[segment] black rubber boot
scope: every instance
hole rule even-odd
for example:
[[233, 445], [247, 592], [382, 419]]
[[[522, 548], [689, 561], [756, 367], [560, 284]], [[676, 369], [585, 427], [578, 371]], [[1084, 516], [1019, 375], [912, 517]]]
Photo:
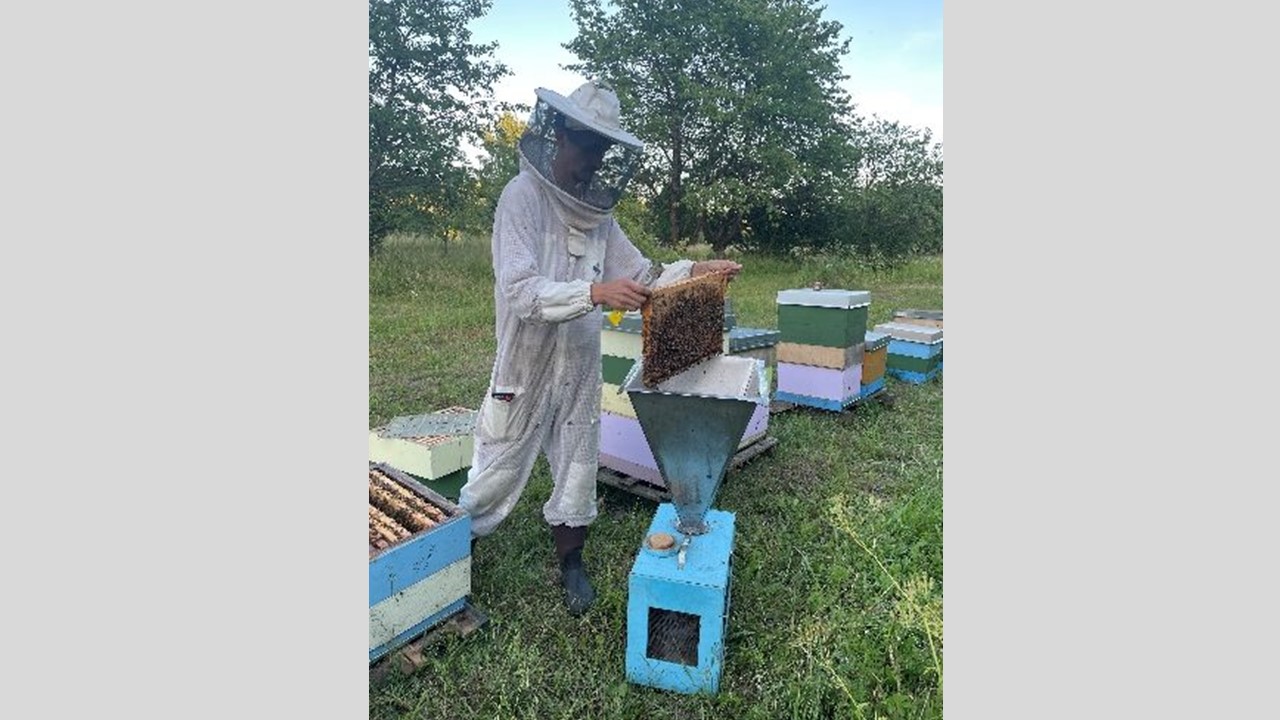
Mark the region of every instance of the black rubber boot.
[[581, 555], [586, 535], [586, 527], [570, 527], [562, 525], [556, 525], [551, 528], [556, 547], [556, 553], [560, 563], [561, 582], [566, 594], [565, 601], [570, 614], [576, 616], [585, 612], [595, 602], [596, 594], [589, 581]]

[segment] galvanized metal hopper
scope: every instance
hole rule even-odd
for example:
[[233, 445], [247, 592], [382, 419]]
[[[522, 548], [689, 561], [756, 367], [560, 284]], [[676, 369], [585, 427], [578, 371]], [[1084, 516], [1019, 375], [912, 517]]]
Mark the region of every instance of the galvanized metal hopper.
[[637, 360], [622, 387], [628, 393], [634, 410], [672, 498], [678, 518], [677, 531], [697, 536], [708, 530], [704, 519], [731, 459], [757, 406], [768, 402], [768, 389], [762, 359], [717, 355], [696, 364], [651, 388], [643, 384], [642, 360]]

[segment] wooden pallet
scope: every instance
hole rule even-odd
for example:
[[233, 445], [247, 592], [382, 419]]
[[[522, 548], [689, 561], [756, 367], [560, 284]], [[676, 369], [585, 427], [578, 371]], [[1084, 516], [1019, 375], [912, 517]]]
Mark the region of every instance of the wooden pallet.
[[487, 624], [488, 618], [468, 600], [462, 609], [443, 622], [427, 630], [421, 635], [381, 658], [369, 667], [369, 678], [372, 685], [384, 682], [394, 674], [409, 675], [420, 669], [426, 662], [425, 653], [448, 636], [463, 637], [469, 636]]
[[[657, 502], [671, 502], [671, 495], [668, 489], [605, 467], [599, 467], [597, 477], [598, 482]], [[767, 436], [738, 451], [731, 460], [727, 472], [736, 469], [758, 456], [772, 449], [778, 442], [777, 437]]]

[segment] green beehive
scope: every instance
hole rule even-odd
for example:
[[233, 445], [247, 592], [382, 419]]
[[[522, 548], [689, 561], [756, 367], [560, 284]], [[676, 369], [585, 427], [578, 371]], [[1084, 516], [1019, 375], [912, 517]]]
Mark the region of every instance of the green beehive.
[[870, 299], [870, 292], [833, 289], [796, 289], [780, 291], [777, 296], [778, 314], [778, 326], [781, 342], [821, 346], [845, 349], [861, 344], [865, 337]]
[[887, 357], [887, 368], [891, 369], [924, 374], [932, 373], [942, 365], [942, 354], [927, 358], [921, 358], [892, 354]]
[[602, 374], [603, 382], [616, 385], [621, 385], [635, 361], [633, 358], [626, 358], [610, 355], [602, 355]]

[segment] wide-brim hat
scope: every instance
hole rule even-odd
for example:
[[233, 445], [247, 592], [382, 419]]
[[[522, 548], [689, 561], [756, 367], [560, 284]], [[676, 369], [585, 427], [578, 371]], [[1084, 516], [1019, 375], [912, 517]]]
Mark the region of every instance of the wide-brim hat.
[[538, 98], [566, 116], [570, 120], [569, 127], [577, 125], [637, 150], [643, 149], [644, 143], [634, 135], [622, 129], [619, 122], [620, 106], [616, 93], [593, 82], [586, 82], [567, 97], [546, 88], [537, 88], [535, 92]]

